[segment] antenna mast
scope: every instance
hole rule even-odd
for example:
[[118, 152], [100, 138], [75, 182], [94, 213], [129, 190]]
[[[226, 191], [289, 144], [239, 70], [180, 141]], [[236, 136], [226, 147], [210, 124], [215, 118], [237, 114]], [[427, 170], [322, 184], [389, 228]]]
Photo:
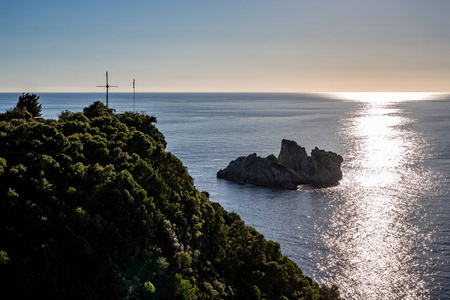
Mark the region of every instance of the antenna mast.
[[119, 87], [117, 86], [110, 86], [108, 82], [108, 71], [106, 71], [106, 85], [104, 86], [96, 86], [99, 87], [106, 87], [106, 105], [108, 108], [108, 93], [109, 87]]
[[135, 111], [135, 79], [133, 79], [133, 114]]

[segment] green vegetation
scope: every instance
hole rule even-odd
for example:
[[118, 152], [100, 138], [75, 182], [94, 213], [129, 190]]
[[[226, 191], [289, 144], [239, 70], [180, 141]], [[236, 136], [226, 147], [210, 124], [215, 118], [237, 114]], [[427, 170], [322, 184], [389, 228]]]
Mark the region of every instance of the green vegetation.
[[23, 93], [19, 98], [19, 99], [16, 105], [16, 109], [25, 110], [29, 112], [33, 117], [40, 117], [42, 108], [41, 104], [39, 104], [38, 99], [39, 101], [39, 96], [32, 94], [27, 93], [25, 94]]
[[33, 118], [39, 118], [41, 115], [42, 106], [38, 101], [40, 97], [34, 94], [24, 93], [20, 97], [16, 105], [13, 109], [8, 110], [4, 113], [0, 114], [0, 121], [9, 121], [15, 119], [24, 119], [29, 120]]
[[226, 212], [220, 205], [209, 200], [207, 192], [199, 192], [181, 161], [165, 150], [165, 139], [154, 125], [156, 118], [132, 113], [116, 114], [98, 101], [79, 113], [63, 111], [57, 120], [34, 121], [30, 116], [40, 115], [26, 107], [19, 108], [24, 114], [11, 115], [10, 111], [0, 115], [0, 164], [0, 271], [3, 296], [12, 295], [18, 299], [36, 298], [51, 299], [326, 299], [338, 299], [337, 287], [321, 287], [303, 274], [293, 262], [280, 254], [280, 244], [267, 240], [253, 228], [246, 225], [237, 214]]

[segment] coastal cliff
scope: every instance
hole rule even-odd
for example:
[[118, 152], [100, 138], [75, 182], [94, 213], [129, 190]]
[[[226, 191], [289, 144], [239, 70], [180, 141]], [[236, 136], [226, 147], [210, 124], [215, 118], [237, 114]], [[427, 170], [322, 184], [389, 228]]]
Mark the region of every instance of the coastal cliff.
[[311, 152], [311, 156], [307, 155], [305, 148], [300, 146], [294, 141], [287, 140], [283, 139], [281, 143], [281, 150], [277, 159], [273, 154], [265, 158], [258, 157], [255, 153], [245, 157], [240, 157], [230, 162], [228, 166], [224, 169], [219, 170], [217, 177], [229, 180], [245, 182], [261, 186], [291, 189], [297, 189], [298, 185], [303, 184], [312, 184], [318, 186], [328, 186], [337, 184], [342, 177], [342, 172], [340, 167], [343, 160], [341, 156], [335, 153], [318, 149], [317, 147]]
[[[237, 214], [226, 212], [219, 204], [209, 200], [208, 193], [198, 191], [182, 162], [165, 149], [165, 138], [154, 125], [156, 118], [132, 113], [117, 114], [98, 101], [78, 113], [63, 111], [58, 120], [36, 120], [26, 108], [14, 109], [0, 115], [0, 271], [4, 296], [14, 294], [14, 298], [79, 299], [339, 299], [337, 287], [320, 286], [302, 273], [296, 264], [281, 254], [279, 244], [266, 239], [253, 228], [246, 225]], [[269, 158], [271, 164], [278, 164], [275, 158]]]

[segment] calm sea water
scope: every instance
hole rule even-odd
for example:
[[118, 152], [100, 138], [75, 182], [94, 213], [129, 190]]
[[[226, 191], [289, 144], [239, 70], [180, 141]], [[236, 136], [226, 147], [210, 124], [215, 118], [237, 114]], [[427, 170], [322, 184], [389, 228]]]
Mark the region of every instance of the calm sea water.
[[[208, 191], [212, 200], [221, 203], [227, 210], [237, 212], [247, 224], [254, 227], [268, 238], [281, 244], [282, 252], [298, 264], [305, 274], [322, 283], [335, 283], [340, 287], [342, 295], [349, 299], [450, 299], [450, 94], [251, 94], [230, 94], [138, 93], [136, 97], [136, 110], [158, 117], [157, 125], [166, 137], [168, 144], [167, 149], [179, 157], [188, 168], [198, 189]], [[295, 140], [309, 151], [315, 146], [341, 154], [344, 158], [343, 168], [344, 177], [338, 186], [320, 189], [304, 186], [295, 191], [264, 188], [230, 182], [216, 178], [216, 172], [237, 157], [256, 152], [259, 156], [278, 155], [282, 138]], [[55, 118], [63, 110], [79, 111], [96, 100], [104, 100], [104, 93], [41, 93], [44, 118]], [[110, 94], [110, 106], [120, 112], [133, 110], [133, 94]], [[0, 111], [13, 107], [20, 95], [3, 93], [0, 97]]]

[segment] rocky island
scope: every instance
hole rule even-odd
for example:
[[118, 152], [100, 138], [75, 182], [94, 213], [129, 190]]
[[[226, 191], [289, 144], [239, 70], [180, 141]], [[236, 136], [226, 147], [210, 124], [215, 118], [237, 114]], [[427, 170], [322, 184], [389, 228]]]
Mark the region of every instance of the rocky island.
[[342, 177], [342, 172], [340, 167], [343, 160], [342, 156], [330, 151], [321, 150], [316, 147], [311, 153], [311, 156], [308, 156], [305, 148], [300, 146], [294, 141], [283, 139], [281, 143], [281, 149], [278, 158], [272, 154], [265, 158], [259, 157], [254, 153], [246, 157], [240, 157], [230, 162], [228, 166], [217, 173], [217, 177], [229, 180], [249, 183], [261, 186], [291, 189], [297, 189], [298, 185], [305, 184], [312, 184], [318, 186], [328, 186], [337, 184]]

